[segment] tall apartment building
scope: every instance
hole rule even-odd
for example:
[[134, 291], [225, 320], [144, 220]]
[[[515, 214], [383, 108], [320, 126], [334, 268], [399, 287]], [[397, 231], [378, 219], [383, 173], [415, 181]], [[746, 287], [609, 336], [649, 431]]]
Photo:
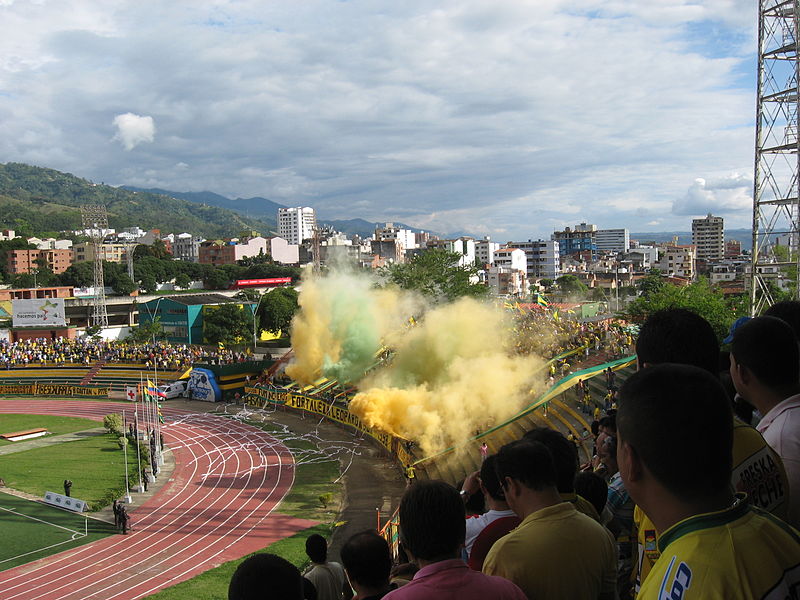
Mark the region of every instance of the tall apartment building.
[[279, 208], [277, 218], [279, 237], [284, 238], [289, 244], [300, 245], [304, 240], [313, 238], [316, 225], [316, 220], [314, 208], [309, 207], [291, 207], [289, 208]]
[[583, 251], [591, 251], [593, 259], [597, 253], [596, 238], [597, 227], [592, 224], [580, 223], [573, 229], [567, 227], [562, 231], [557, 231], [552, 234], [551, 239], [558, 241], [561, 256], [564, 256]]
[[38, 269], [40, 264], [44, 263], [54, 274], [61, 274], [73, 263], [73, 253], [71, 249], [42, 249], [22, 250], [18, 249], [16, 250], [9, 250], [7, 256], [7, 271], [11, 274], [23, 274], [30, 273]]
[[189, 262], [199, 262], [199, 252], [200, 244], [205, 240], [201, 237], [195, 236], [189, 233], [182, 233], [174, 236], [172, 243], [172, 254], [174, 258]]
[[412, 230], [395, 227], [393, 223], [387, 223], [382, 227], [375, 228], [375, 240], [380, 241], [388, 241], [395, 240], [399, 246], [404, 250], [402, 251], [413, 249], [417, 247], [415, 234]]
[[697, 253], [696, 258], [701, 260], [710, 261], [720, 261], [724, 256], [725, 251], [724, 240], [724, 223], [722, 217], [715, 217], [709, 213], [706, 218], [692, 219], [692, 243], [696, 248]]
[[503, 248], [495, 252], [494, 261], [494, 266], [517, 270], [525, 272], [527, 277], [527, 257], [524, 250], [517, 248]]
[[477, 240], [475, 243], [475, 249], [476, 259], [483, 265], [490, 265], [494, 263], [494, 255], [496, 251], [500, 249], [501, 245], [497, 242], [493, 242], [487, 237], [482, 240]]
[[730, 239], [725, 241], [725, 247], [724, 258], [736, 258], [742, 255], [742, 246], [740, 241], [735, 239]]
[[664, 253], [659, 261], [655, 265], [662, 273], [692, 280], [695, 275], [695, 268], [696, 250], [694, 245], [671, 245], [663, 247]]
[[[99, 247], [101, 259], [110, 262], [121, 263], [127, 259], [127, 254], [129, 247], [132, 252], [134, 247], [125, 244], [111, 243], [102, 243]], [[93, 261], [95, 257], [94, 244], [90, 242], [82, 242], [84, 243], [75, 244], [73, 248], [73, 258], [74, 262]]]
[[630, 237], [628, 229], [623, 228], [621, 229], [600, 229], [596, 231], [595, 236], [596, 246], [597, 252], [622, 253], [627, 252], [630, 248]]
[[525, 242], [510, 242], [506, 244], [506, 248], [518, 248], [525, 252], [527, 260], [527, 275], [530, 282], [541, 278], [556, 279], [561, 275], [561, 260], [560, 245], [558, 241], [554, 240], [529, 240]]

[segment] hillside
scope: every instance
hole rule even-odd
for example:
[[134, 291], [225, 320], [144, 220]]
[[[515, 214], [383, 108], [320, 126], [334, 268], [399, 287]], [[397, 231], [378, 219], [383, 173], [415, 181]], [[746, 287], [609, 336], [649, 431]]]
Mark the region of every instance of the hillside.
[[178, 192], [157, 188], [139, 188], [132, 186], [121, 186], [122, 188], [133, 191], [164, 195], [189, 201], [232, 210], [248, 217], [258, 219], [270, 223], [275, 226], [278, 208], [286, 207], [263, 197], [241, 198], [231, 199], [216, 193], [208, 191], [198, 192]]
[[96, 183], [59, 171], [17, 163], [0, 164], [0, 229], [14, 229], [22, 233], [51, 232], [81, 228], [80, 206], [89, 203], [99, 203], [107, 206], [110, 227], [119, 228], [138, 226], [144, 229], [159, 229], [164, 233], [178, 233], [186, 231], [209, 238], [237, 236], [243, 230], [255, 230], [265, 234], [274, 229], [274, 222], [250, 218], [228, 209], [147, 192], [137, 192]]

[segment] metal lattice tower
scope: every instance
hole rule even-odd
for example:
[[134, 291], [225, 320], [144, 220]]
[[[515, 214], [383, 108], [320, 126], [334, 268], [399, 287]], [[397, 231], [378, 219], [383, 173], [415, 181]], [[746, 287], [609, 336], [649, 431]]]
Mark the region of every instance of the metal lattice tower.
[[106, 207], [102, 205], [82, 205], [81, 210], [83, 227], [87, 232], [92, 241], [94, 254], [94, 298], [91, 319], [92, 326], [99, 326], [102, 330], [108, 326], [108, 321], [101, 249], [108, 226]]
[[[798, 51], [800, 7], [799, 0], [759, 0], [759, 36], [753, 219], [753, 244], [750, 287], [751, 298], [751, 315], [757, 315], [774, 302], [771, 290], [781, 271], [793, 266], [800, 267], [800, 204], [798, 200], [798, 176], [800, 172], [800, 112], [798, 108], [800, 101], [800, 55]], [[800, 276], [793, 289], [794, 299], [800, 298]], [[773, 246], [779, 238], [787, 247], [778, 253]]]

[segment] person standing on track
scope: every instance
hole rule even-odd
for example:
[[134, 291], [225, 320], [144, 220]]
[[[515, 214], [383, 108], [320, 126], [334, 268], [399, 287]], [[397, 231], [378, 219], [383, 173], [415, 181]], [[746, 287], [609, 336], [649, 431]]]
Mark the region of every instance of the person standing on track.
[[73, 484], [72, 480], [66, 479], [65, 479], [63, 484], [64, 490], [64, 495], [68, 497], [72, 496], [71, 495], [71, 488]]

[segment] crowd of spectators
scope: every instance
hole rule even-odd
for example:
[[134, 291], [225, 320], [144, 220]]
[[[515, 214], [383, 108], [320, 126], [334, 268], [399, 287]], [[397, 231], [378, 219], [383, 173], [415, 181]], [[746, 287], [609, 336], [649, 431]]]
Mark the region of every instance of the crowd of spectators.
[[54, 339], [41, 338], [22, 340], [14, 342], [0, 341], [0, 364], [7, 369], [38, 365], [45, 366], [89, 365], [101, 360], [114, 363], [130, 363], [143, 364], [148, 368], [156, 368], [164, 370], [175, 370], [189, 367], [195, 363], [229, 364], [246, 360], [248, 355], [221, 348], [209, 349], [199, 346], [161, 342], [143, 344], [123, 341], [109, 341], [86, 338], [70, 339], [64, 338]]
[[[775, 307], [772, 314], [738, 322], [726, 342], [731, 351], [723, 353], [708, 322], [690, 311], [673, 309], [653, 314], [642, 327], [636, 343], [639, 369], [620, 386], [616, 407], [597, 420], [593, 428], [594, 460], [580, 467], [575, 446], [555, 429], [536, 429], [485, 457], [480, 470], [465, 479], [460, 490], [440, 481], [415, 481], [404, 494], [399, 508], [401, 555], [414, 565], [403, 569], [404, 577], [393, 578], [386, 541], [369, 531], [350, 539], [341, 554], [349, 586], [335, 598], [348, 598], [352, 588], [357, 599], [582, 598], [702, 599], [793, 598], [800, 583], [800, 457], [800, 302]], [[733, 410], [746, 402], [751, 411]]]

